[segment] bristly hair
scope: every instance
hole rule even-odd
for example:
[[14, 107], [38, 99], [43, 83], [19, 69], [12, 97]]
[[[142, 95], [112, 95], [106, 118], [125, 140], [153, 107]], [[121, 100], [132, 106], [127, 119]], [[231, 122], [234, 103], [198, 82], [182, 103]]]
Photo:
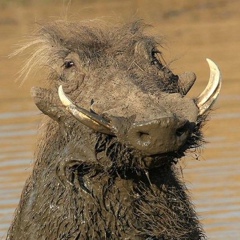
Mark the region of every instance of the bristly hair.
[[[25, 81], [32, 70], [36, 68], [49, 67], [49, 69], [60, 61], [64, 59], [69, 52], [74, 51], [79, 52], [82, 58], [87, 58], [94, 62], [93, 60], [103, 53], [110, 55], [115, 52], [129, 51], [133, 49], [132, 47], [136, 42], [146, 38], [143, 33], [146, 28], [151, 25], [144, 24], [143, 21], [139, 20], [122, 25], [122, 24], [112, 26], [102, 21], [87, 21], [70, 22], [58, 20], [60, 21], [51, 22], [43, 25], [39, 25], [36, 31], [32, 35], [28, 37], [25, 43], [9, 56], [12, 57], [24, 53], [29, 49], [31, 53], [29, 58], [24, 65], [21, 71], [19, 77]], [[155, 39], [147, 37], [150, 42], [155, 42]]]

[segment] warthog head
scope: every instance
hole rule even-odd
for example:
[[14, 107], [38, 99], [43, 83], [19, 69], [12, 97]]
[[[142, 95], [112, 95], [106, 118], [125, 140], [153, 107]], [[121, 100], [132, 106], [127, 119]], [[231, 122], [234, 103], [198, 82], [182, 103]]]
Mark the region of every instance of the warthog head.
[[[193, 99], [186, 96], [197, 78], [193, 72], [175, 75], [164, 60], [160, 49], [161, 42], [145, 34], [145, 26], [140, 20], [133, 23], [109, 27], [95, 22], [84, 23], [70, 22], [54, 22], [41, 27], [34, 40], [21, 50], [35, 45], [37, 49], [27, 63], [25, 71], [37, 64], [50, 69], [47, 88], [34, 87], [32, 91], [33, 98], [38, 108], [50, 118], [43, 123], [45, 129], [36, 154], [37, 158], [29, 190], [23, 198], [29, 212], [33, 210], [39, 213], [38, 219], [34, 225], [35, 237], [44, 234], [54, 240], [66, 233], [71, 237], [62, 239], [199, 239], [203, 236], [193, 209], [185, 193], [185, 187], [178, 181], [174, 166], [178, 159], [182, 157], [188, 149], [197, 147], [201, 141], [201, 126], [220, 91], [221, 79], [219, 69], [211, 60], [207, 59], [210, 69], [210, 77], [207, 87], [200, 95]], [[52, 213], [50, 208], [44, 216], [36, 209], [50, 205], [55, 209]], [[29, 229], [30, 223], [17, 223], [23, 229]], [[63, 223], [65, 227], [57, 230], [57, 226]], [[40, 224], [45, 224], [45, 229], [41, 231]], [[22, 219], [28, 215], [23, 210]], [[69, 220], [70, 214], [75, 220]], [[46, 226], [47, 221], [53, 227]]]

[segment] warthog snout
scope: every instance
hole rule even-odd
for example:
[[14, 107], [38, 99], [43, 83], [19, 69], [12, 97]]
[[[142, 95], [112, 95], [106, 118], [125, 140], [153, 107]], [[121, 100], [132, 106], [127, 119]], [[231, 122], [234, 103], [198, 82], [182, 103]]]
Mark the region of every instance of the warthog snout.
[[[103, 117], [94, 112], [89, 112], [73, 104], [73, 103], [65, 94], [61, 86], [59, 89], [59, 96], [63, 103], [67, 108], [76, 118], [89, 127], [94, 129], [96, 131], [115, 136], [123, 143], [129, 147], [140, 151], [144, 156], [148, 156], [170, 152], [178, 150], [186, 141], [189, 134], [193, 129], [198, 112], [197, 108], [194, 103], [190, 104], [188, 99], [187, 104], [183, 101], [179, 94], [175, 95], [175, 97], [171, 97], [171, 101], [175, 100], [174, 110], [177, 112], [176, 107], [179, 104], [186, 104], [188, 119], [179, 116], [164, 109], [163, 106], [158, 106], [157, 113], [159, 114], [153, 119], [151, 118], [154, 114], [154, 110], [147, 115], [151, 115], [149, 120], [141, 121], [136, 121], [136, 115], [133, 115], [127, 119], [124, 115], [120, 117], [114, 116], [110, 116], [105, 112]], [[145, 113], [138, 113], [142, 117]], [[144, 117], [148, 119], [149, 116]]]
[[146, 122], [134, 123], [129, 130], [126, 136], [128, 141], [130, 145], [137, 149], [141, 150], [144, 154], [148, 155], [152, 155], [164, 153], [174, 151], [178, 149], [182, 145], [185, 143], [190, 128], [188, 127], [189, 123], [185, 120], [182, 120], [175, 117], [167, 117], [158, 119]]

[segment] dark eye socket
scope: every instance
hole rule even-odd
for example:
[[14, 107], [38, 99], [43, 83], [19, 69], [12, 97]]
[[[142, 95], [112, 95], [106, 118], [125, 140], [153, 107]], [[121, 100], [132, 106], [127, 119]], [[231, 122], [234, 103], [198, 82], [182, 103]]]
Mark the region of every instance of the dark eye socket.
[[64, 66], [66, 69], [70, 68], [75, 65], [73, 61], [72, 60], [68, 60], [64, 62]]
[[153, 49], [151, 53], [152, 54], [152, 58], [156, 58], [156, 54], [161, 54], [161, 52], [159, 50], [155, 49]]
[[161, 57], [161, 52], [159, 50], [155, 49], [153, 49], [151, 53], [152, 57], [152, 61], [151, 62], [152, 65], [156, 65], [161, 71], [164, 67], [160, 60], [158, 55], [156, 54], [160, 54]]

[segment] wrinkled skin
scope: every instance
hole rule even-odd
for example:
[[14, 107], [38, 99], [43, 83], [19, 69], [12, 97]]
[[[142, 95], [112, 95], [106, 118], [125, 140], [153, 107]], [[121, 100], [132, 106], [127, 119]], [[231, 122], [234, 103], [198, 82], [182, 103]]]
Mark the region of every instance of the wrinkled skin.
[[[8, 232], [7, 239], [27, 240], [48, 239], [146, 239], [150, 240], [177, 239], [205, 239], [199, 220], [189, 199], [185, 185], [181, 182], [176, 163], [188, 149], [197, 147], [201, 140], [201, 127], [205, 117], [199, 117], [195, 101], [184, 96], [196, 79], [194, 73], [188, 73], [178, 76], [172, 73], [157, 50], [158, 45], [155, 39], [144, 34], [144, 23], [138, 22], [112, 27], [94, 26], [90, 24], [59, 22], [48, 24], [40, 29], [35, 41], [27, 46], [37, 47], [29, 64], [49, 67], [50, 71], [47, 88], [33, 87], [32, 95], [36, 105], [46, 115], [41, 128], [41, 136], [36, 153], [36, 160], [32, 174], [26, 182], [13, 222]], [[60, 101], [57, 92], [59, 85], [63, 85], [64, 92], [78, 105], [107, 119], [115, 126], [115, 134], [106, 134], [95, 131], [81, 123], [68, 112]], [[147, 145], [149, 136], [158, 140]], [[144, 128], [149, 133], [136, 136]]]

